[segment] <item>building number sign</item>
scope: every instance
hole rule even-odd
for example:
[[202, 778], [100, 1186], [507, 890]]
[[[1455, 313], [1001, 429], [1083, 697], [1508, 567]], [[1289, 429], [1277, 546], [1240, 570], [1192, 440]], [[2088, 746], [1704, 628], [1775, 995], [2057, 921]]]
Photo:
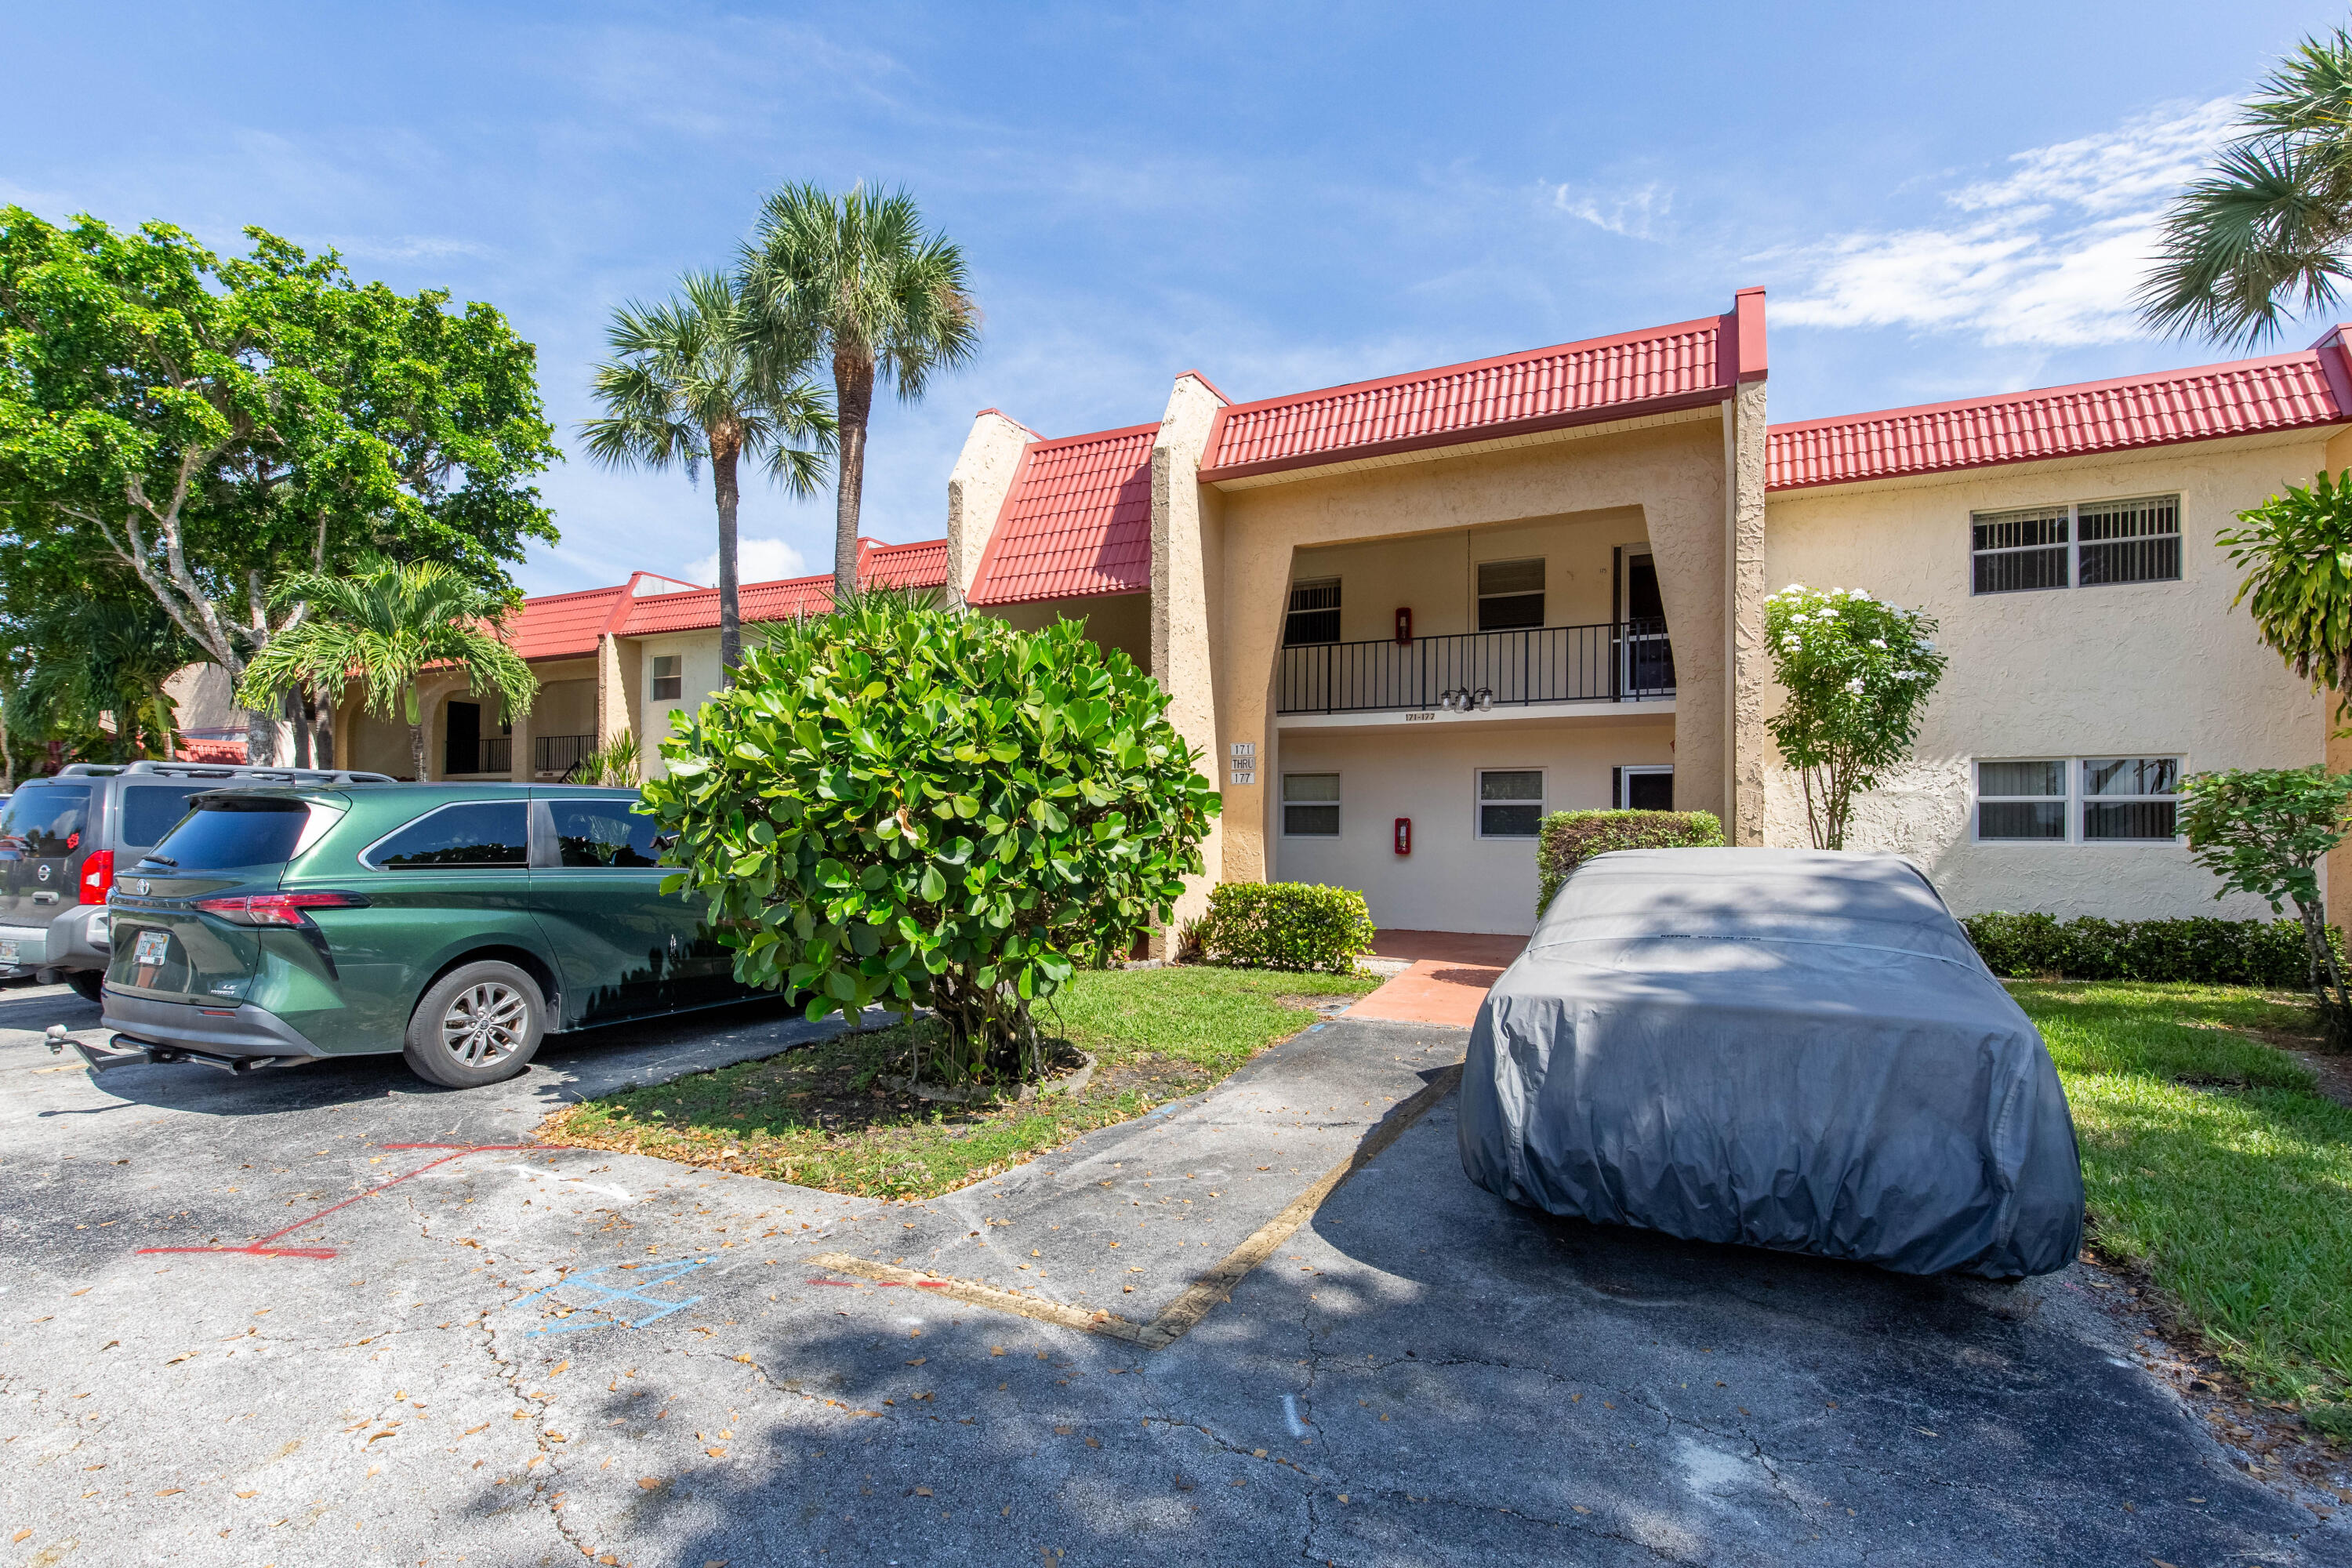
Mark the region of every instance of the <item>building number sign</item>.
[[1230, 783], [1234, 785], [1253, 785], [1255, 782], [1256, 757], [1255, 742], [1237, 742], [1232, 743], [1230, 749]]

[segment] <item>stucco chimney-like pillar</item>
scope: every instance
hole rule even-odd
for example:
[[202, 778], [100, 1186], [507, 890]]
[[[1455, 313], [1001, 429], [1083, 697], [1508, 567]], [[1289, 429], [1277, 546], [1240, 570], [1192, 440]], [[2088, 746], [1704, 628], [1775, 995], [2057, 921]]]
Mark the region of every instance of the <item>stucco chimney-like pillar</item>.
[[993, 407], [979, 411], [948, 483], [948, 553], [947, 596], [950, 604], [961, 608], [1017, 471], [1024, 447], [1038, 436]]
[[[1200, 485], [1198, 475], [1214, 416], [1227, 402], [1202, 375], [1189, 371], [1177, 377], [1153, 447], [1151, 475], [1150, 670], [1171, 699], [1169, 719], [1215, 784], [1225, 789], [1213, 660], [1219, 607], [1216, 585], [1222, 573], [1222, 538], [1217, 495]], [[1202, 847], [1204, 872], [1189, 879], [1174, 913], [1178, 924], [1205, 912], [1209, 888], [1221, 879], [1223, 818], [1215, 820]], [[1235, 810], [1234, 795], [1227, 792], [1226, 815]]]

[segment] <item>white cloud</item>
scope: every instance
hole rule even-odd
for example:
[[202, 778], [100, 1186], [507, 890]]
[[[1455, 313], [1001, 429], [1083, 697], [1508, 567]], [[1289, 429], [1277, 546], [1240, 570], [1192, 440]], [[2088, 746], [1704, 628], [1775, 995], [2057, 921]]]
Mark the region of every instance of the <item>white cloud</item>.
[[1654, 239], [1672, 205], [1672, 191], [1655, 181], [1636, 189], [1613, 193], [1601, 193], [1564, 183], [1551, 187], [1553, 205], [1559, 210], [1610, 233], [1636, 239]]
[[[738, 574], [740, 583], [753, 583], [796, 577], [810, 574], [803, 554], [795, 546], [777, 537], [738, 538]], [[681, 574], [687, 580], [715, 586], [719, 574], [719, 557], [715, 548], [709, 554], [687, 563]]]
[[2163, 106], [2103, 133], [2014, 153], [2008, 174], [1963, 185], [1943, 198], [1964, 220], [1902, 229], [1859, 231], [1788, 254], [1803, 276], [1793, 299], [1776, 299], [1772, 312], [1780, 324], [1834, 327], [1899, 327], [1972, 333], [1990, 343], [2069, 346], [2124, 341], [2142, 336], [2132, 297], [2147, 273], [2163, 206], [2231, 131], [2238, 108], [2228, 99]]

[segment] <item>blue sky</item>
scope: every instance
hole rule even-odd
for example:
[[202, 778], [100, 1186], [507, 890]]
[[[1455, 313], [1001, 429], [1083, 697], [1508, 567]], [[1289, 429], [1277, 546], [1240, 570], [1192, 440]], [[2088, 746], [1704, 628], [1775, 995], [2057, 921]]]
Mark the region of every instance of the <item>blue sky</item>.
[[[163, 217], [228, 247], [248, 223], [343, 253], [355, 273], [495, 302], [541, 350], [543, 393], [569, 446], [612, 304], [666, 291], [682, 268], [726, 264], [766, 191], [789, 179], [903, 184], [968, 251], [987, 324], [982, 355], [914, 406], [877, 405], [864, 531], [894, 542], [943, 532], [945, 479], [975, 408], [996, 405], [1048, 436], [1157, 419], [1174, 373], [1197, 366], [1235, 398], [1258, 397], [1719, 311], [1743, 285], [1769, 289], [1772, 416], [1785, 420], [2232, 357], [2210, 345], [2149, 341], [2129, 315], [2149, 216], [2226, 127], [2228, 108], [2297, 37], [2343, 20], [2340, 7], [2280, 1], [2053, 5], [2037, 5], [970, 6], [21, 6], [0, 15], [0, 50], [14, 65], [0, 111], [0, 195], [57, 218], [83, 209], [121, 225]], [[714, 543], [708, 488], [568, 462], [543, 482], [565, 538], [518, 574], [531, 593], [612, 583], [635, 567], [693, 574]], [[747, 576], [828, 566], [832, 504], [746, 489]]]

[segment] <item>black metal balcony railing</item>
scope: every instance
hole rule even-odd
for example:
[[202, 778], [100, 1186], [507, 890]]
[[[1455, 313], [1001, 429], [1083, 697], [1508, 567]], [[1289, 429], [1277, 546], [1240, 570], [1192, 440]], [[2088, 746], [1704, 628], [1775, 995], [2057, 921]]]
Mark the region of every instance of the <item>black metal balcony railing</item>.
[[535, 774], [567, 775], [584, 755], [594, 748], [594, 736], [586, 734], [573, 735], [540, 735], [532, 737], [532, 766]]
[[1435, 710], [1449, 692], [1490, 693], [1493, 706], [1662, 699], [1675, 694], [1674, 657], [1664, 619], [1420, 637], [1403, 645], [1391, 640], [1286, 647], [1282, 649], [1277, 700], [1278, 713], [1340, 713], [1394, 710]]
[[511, 737], [481, 737], [469, 747], [454, 740], [447, 746], [445, 772], [449, 775], [488, 774], [505, 775], [510, 773]]

